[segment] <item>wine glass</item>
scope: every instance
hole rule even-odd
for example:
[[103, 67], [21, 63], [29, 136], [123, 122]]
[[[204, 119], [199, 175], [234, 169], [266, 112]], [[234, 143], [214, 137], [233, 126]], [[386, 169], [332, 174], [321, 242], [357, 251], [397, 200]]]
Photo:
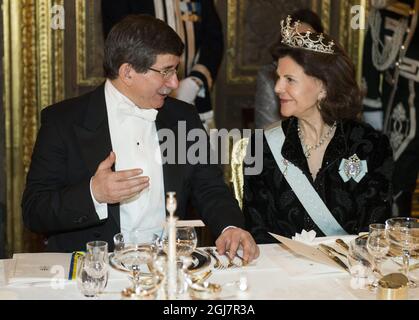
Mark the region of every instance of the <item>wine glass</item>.
[[[418, 249], [419, 249], [419, 218], [402, 217], [397, 218], [391, 218], [386, 221], [386, 231], [388, 238], [390, 242], [390, 252], [394, 255], [401, 255], [403, 259], [403, 268], [405, 276], [409, 279], [409, 268], [411, 253]], [[416, 287], [416, 283], [412, 280], [409, 280], [409, 287]]]
[[108, 278], [108, 244], [104, 241], [93, 241], [86, 244], [87, 250], [85, 255], [80, 258], [77, 271], [77, 282], [79, 290], [87, 297], [97, 297], [97, 295], [103, 291], [107, 284]]
[[[192, 253], [194, 252], [197, 246], [197, 235], [194, 227], [188, 226], [180, 226], [176, 228], [176, 252], [178, 269], [178, 284], [177, 286], [178, 290], [177, 294], [181, 294], [187, 291], [188, 287], [188, 269], [193, 263]], [[169, 245], [168, 240], [168, 232], [167, 228], [165, 228], [162, 241], [163, 247], [163, 251], [168, 255], [168, 249]]]
[[[178, 258], [186, 257], [190, 257], [196, 248], [198, 240], [197, 239], [197, 235], [194, 227], [188, 226], [184, 226], [180, 227], [176, 227], [176, 252]], [[166, 254], [168, 249], [168, 233], [166, 228], [163, 235], [163, 249]]]
[[355, 289], [363, 289], [368, 288], [374, 279], [373, 274], [373, 265], [371, 262], [371, 257], [368, 251], [367, 246], [368, 236], [360, 236], [352, 240], [349, 244], [348, 259], [349, 268], [351, 275], [351, 287]]
[[154, 227], [149, 229], [136, 229], [119, 233], [114, 236], [114, 243], [115, 247], [114, 252], [114, 257], [118, 265], [131, 273], [130, 278], [133, 286], [122, 291], [124, 296], [144, 298], [148, 293], [153, 291], [160, 279], [154, 267], [154, 262], [157, 251], [156, 242], [158, 230]]
[[[387, 238], [385, 230], [385, 224], [375, 223], [377, 224], [370, 224], [369, 229], [369, 233], [367, 241], [367, 249], [369, 253], [373, 258], [375, 267], [374, 270], [378, 272], [381, 276], [381, 265], [390, 249], [390, 244]], [[378, 284], [378, 279], [376, 278], [372, 286], [377, 288]]]

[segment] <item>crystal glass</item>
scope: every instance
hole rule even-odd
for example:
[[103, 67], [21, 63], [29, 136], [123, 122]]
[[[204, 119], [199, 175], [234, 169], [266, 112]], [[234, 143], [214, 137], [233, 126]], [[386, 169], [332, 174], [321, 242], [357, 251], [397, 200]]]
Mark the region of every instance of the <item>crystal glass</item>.
[[156, 250], [159, 243], [160, 234], [162, 233], [160, 229], [156, 228], [150, 228], [148, 229], [137, 229], [129, 231], [122, 232], [117, 234], [113, 237], [114, 243], [114, 253], [117, 255], [122, 252], [128, 249], [134, 249], [140, 246], [147, 245], [154, 250]]
[[[369, 227], [369, 233], [367, 243], [367, 249], [372, 258], [373, 256], [375, 269], [380, 276], [382, 270], [381, 265], [390, 249], [390, 244], [386, 234], [385, 228], [385, 224], [371, 224]], [[378, 286], [378, 280], [377, 277], [373, 284], [374, 288]]]
[[87, 297], [95, 297], [104, 290], [107, 284], [108, 278], [108, 244], [104, 241], [93, 241], [86, 244], [87, 251], [85, 255], [80, 258], [77, 268], [77, 282], [80, 292]]
[[372, 258], [369, 253], [367, 247], [368, 236], [359, 236], [351, 241], [349, 244], [348, 259], [348, 263], [351, 275], [351, 287], [354, 289], [363, 289], [368, 288], [374, 280], [373, 272], [374, 266], [373, 268]]
[[[196, 248], [198, 240], [197, 239], [197, 235], [194, 227], [186, 226], [181, 227], [176, 227], [176, 249], [178, 257], [190, 257]], [[163, 250], [167, 255], [168, 243], [168, 233], [165, 228], [163, 236]]]
[[115, 247], [114, 251], [115, 259], [120, 266], [131, 273], [130, 278], [133, 286], [124, 290], [122, 295], [129, 297], [134, 297], [145, 298], [157, 285], [160, 280], [160, 273], [155, 267], [155, 259], [158, 251], [157, 244], [159, 230], [155, 228], [149, 229], [138, 229], [116, 234], [114, 237], [114, 243]]
[[415, 218], [405, 217], [400, 217], [398, 218], [391, 218], [386, 221], [386, 230], [387, 236], [390, 242], [390, 254], [398, 256], [402, 256], [403, 260], [403, 270], [405, 275], [409, 280], [409, 287], [416, 287], [416, 283], [409, 278], [409, 274], [410, 260], [412, 252], [419, 249], [419, 219]]
[[[192, 255], [197, 246], [197, 235], [194, 227], [188, 226], [176, 227], [176, 244], [177, 266], [177, 294], [180, 295], [184, 294], [188, 289], [188, 284], [187, 279], [189, 275], [188, 270], [189, 266], [191, 266], [193, 262]], [[167, 255], [168, 251], [168, 232], [166, 228], [163, 233], [162, 242], [162, 246], [163, 250]]]

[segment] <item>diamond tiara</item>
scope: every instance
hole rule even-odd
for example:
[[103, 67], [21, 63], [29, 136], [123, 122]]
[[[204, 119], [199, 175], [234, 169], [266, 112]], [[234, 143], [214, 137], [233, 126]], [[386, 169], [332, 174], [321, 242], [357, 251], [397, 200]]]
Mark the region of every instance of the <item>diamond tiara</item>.
[[302, 34], [297, 31], [300, 24], [299, 21], [294, 22], [292, 27], [291, 24], [291, 17], [287, 16], [286, 20], [286, 24], [284, 27], [284, 20], [281, 21], [281, 32], [282, 38], [281, 43], [296, 48], [300, 48], [317, 52], [329, 54], [335, 53], [333, 47], [335, 42], [331, 41], [326, 46], [323, 42], [324, 37], [322, 33], [317, 36], [317, 40], [312, 40], [309, 35], [313, 34], [309, 31]]

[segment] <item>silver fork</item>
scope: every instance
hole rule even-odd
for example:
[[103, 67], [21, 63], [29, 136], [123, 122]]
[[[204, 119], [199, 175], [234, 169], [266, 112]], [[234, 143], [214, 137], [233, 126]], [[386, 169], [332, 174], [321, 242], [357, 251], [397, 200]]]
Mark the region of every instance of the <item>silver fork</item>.
[[220, 270], [224, 270], [226, 267], [222, 264], [212, 248], [206, 248], [205, 251], [212, 256], [215, 260], [214, 268]]
[[226, 254], [225, 252], [224, 257], [225, 255], [228, 261], [227, 269], [228, 268], [238, 268], [241, 266], [239, 266], [232, 261], [234, 260], [230, 258], [227, 252]]

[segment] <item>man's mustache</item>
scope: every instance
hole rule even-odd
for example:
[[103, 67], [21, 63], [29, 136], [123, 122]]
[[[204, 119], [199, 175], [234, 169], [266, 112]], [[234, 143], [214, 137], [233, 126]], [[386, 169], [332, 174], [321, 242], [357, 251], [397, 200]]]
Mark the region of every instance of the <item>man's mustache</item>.
[[164, 95], [169, 95], [172, 91], [172, 89], [168, 88], [164, 88], [160, 90], [159, 89], [159, 94]]

